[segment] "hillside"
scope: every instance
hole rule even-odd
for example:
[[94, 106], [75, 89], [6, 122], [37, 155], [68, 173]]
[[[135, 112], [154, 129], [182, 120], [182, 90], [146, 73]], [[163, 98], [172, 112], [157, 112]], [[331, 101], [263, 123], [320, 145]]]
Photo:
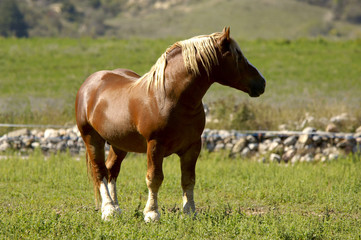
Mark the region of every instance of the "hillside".
[[225, 26], [231, 26], [232, 32], [238, 37], [249, 39], [263, 38], [267, 39], [282, 38], [291, 38], [325, 36], [348, 38], [357, 38], [361, 36], [361, 3], [357, 0], [343, 0], [338, 1], [324, 0], [206, 0], [90, 0], [83, 1], [66, 0], [29, 0], [25, 1], [17, 1], [28, 27], [29, 36], [61, 36], [70, 37], [89, 36], [93, 37], [104, 36], [109, 36], [125, 38], [134, 37], [159, 38], [174, 37], [186, 37], [219, 31]]

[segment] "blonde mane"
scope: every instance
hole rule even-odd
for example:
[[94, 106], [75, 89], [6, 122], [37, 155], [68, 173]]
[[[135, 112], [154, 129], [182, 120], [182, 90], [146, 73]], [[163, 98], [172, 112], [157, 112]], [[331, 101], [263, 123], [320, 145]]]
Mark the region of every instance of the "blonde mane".
[[192, 74], [197, 75], [201, 74], [200, 73], [197, 60], [198, 58], [200, 62], [209, 76], [212, 66], [218, 65], [218, 61], [216, 49], [216, 45], [217, 39], [221, 37], [223, 33], [214, 33], [210, 35], [206, 35], [198, 36], [185, 40], [177, 42], [167, 49], [160, 57], [150, 70], [135, 82], [133, 86], [144, 84], [147, 84], [147, 88], [148, 90], [152, 87], [160, 90], [164, 90], [164, 79], [165, 69], [167, 65], [167, 54], [175, 48], [179, 46], [182, 50], [182, 54], [184, 62], [185, 68]]

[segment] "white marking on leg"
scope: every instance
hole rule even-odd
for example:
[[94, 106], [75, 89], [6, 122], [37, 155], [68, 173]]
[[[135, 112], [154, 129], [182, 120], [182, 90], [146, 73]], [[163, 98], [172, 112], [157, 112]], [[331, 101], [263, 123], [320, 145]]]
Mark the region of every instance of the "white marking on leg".
[[109, 183], [108, 181], [108, 187], [110, 196], [113, 201], [115, 207], [118, 212], [121, 213], [121, 208], [120, 210], [117, 196], [116, 186], [116, 182], [113, 178]]
[[106, 221], [107, 220], [109, 220], [109, 217], [113, 215], [116, 211], [114, 204], [114, 203], [111, 198], [110, 195], [106, 178], [103, 178], [102, 182], [100, 184], [99, 189], [102, 201], [102, 205], [101, 209], [102, 213], [102, 219]]
[[193, 189], [189, 189], [183, 192], [183, 212], [187, 214], [195, 213], [195, 204], [194, 200]]
[[[144, 218], [145, 222], [147, 222], [158, 221], [160, 218], [160, 214], [158, 210], [158, 208], [157, 197], [158, 193], [151, 191], [153, 190], [149, 187], [148, 187], [149, 191], [147, 203], [143, 213], [144, 213]], [[150, 181], [147, 179], [146, 178], [147, 186], [151, 186], [150, 185]]]

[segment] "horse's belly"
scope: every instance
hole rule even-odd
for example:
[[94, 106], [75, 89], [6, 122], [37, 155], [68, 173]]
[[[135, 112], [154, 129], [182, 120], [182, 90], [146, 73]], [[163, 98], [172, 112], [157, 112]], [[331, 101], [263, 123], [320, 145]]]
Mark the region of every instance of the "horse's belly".
[[106, 138], [107, 142], [113, 146], [123, 151], [130, 152], [132, 152], [145, 153], [147, 149], [147, 144], [145, 139], [143, 136], [136, 132], [126, 132], [128, 133], [116, 134], [111, 137]]

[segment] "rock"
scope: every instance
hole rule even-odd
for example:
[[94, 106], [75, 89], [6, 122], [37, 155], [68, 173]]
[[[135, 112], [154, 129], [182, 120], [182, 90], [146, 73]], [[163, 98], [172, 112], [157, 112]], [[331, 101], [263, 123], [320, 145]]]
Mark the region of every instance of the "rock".
[[46, 129], [44, 132], [44, 137], [45, 139], [50, 138], [54, 138], [59, 136], [57, 131], [53, 129]]
[[316, 132], [316, 129], [312, 127], [308, 127], [304, 128], [302, 132], [305, 133], [311, 133]]
[[342, 113], [342, 114], [335, 116], [330, 119], [331, 122], [337, 124], [342, 124], [346, 122], [350, 119], [349, 115], [346, 113]]
[[302, 134], [304, 135], [300, 135], [298, 139], [298, 142], [303, 145], [307, 145], [311, 143], [312, 142], [311, 137], [309, 134]]
[[313, 162], [314, 160], [314, 156], [311, 154], [309, 153], [303, 156], [301, 156], [300, 161], [301, 162]]
[[322, 137], [318, 135], [316, 135], [312, 137], [312, 142], [317, 145], [320, 145], [322, 142]]
[[262, 154], [265, 154], [268, 150], [268, 148], [271, 142], [271, 140], [267, 139], [266, 141], [259, 143], [258, 147], [258, 151]]
[[332, 154], [328, 155], [328, 161], [333, 161], [339, 158], [337, 157], [340, 156], [336, 153], [330, 153]]
[[356, 140], [353, 138], [348, 138], [343, 140], [338, 143], [337, 143], [336, 147], [339, 148], [340, 148], [346, 151], [346, 153], [348, 153], [352, 152], [353, 149], [356, 144]]
[[276, 151], [280, 149], [280, 147], [282, 147], [277, 141], [273, 141], [269, 146], [268, 150], [272, 152], [272, 151]]
[[58, 136], [65, 136], [67, 132], [66, 133], [66, 129], [60, 129], [56, 132], [58, 132]]
[[339, 132], [339, 130], [337, 126], [335, 126], [337, 125], [333, 123], [329, 123], [326, 127], [325, 131], [328, 132]]
[[60, 137], [50, 137], [49, 136], [48, 141], [54, 144], [58, 143], [62, 141], [62, 138]]
[[258, 147], [258, 143], [252, 143], [248, 144], [248, 146], [249, 150], [250, 148], [250, 151], [257, 151]]
[[361, 126], [359, 126], [356, 130], [355, 132], [357, 133], [361, 133]]
[[336, 147], [333, 146], [328, 148], [323, 149], [322, 154], [328, 156], [332, 154], [338, 154], [338, 151]]
[[277, 154], [273, 153], [271, 153], [270, 158], [271, 163], [272, 162], [276, 162], [280, 163], [281, 159], [281, 156]]
[[234, 145], [231, 143], [226, 143], [225, 146], [226, 151], [227, 150], [231, 150], [232, 149]]
[[322, 153], [318, 153], [314, 156], [314, 160], [317, 161], [322, 161], [322, 160], [324, 156]]
[[38, 142], [33, 142], [32, 144], [31, 142], [31, 147], [34, 148], [39, 148], [40, 147], [40, 143]]
[[288, 162], [294, 157], [297, 151], [295, 148], [291, 148], [293, 149], [290, 149], [283, 154], [282, 156], [282, 160], [287, 163]]
[[283, 143], [284, 143], [285, 146], [289, 146], [294, 145], [297, 141], [298, 137], [294, 135], [292, 136], [290, 136], [285, 139]]
[[297, 154], [293, 156], [291, 160], [291, 163], [294, 164], [299, 162], [301, 157], [299, 157], [301, 156]]
[[25, 129], [21, 129], [13, 131], [8, 133], [7, 136], [9, 138], [14, 138], [24, 136], [26, 136], [30, 134], [30, 131], [29, 130], [24, 128]]
[[231, 151], [231, 153], [238, 153], [240, 152], [246, 147], [247, 143], [246, 139], [244, 138], [240, 138], [237, 142], [233, 147]]
[[66, 151], [67, 146], [65, 142], [60, 142], [56, 144], [56, 150], [62, 152]]
[[247, 142], [250, 143], [256, 143], [257, 141], [257, 140], [254, 136], [250, 135], [247, 135], [246, 138]]
[[8, 142], [4, 141], [0, 144], [0, 151], [4, 152], [5, 151], [11, 148], [11, 146]]
[[219, 151], [224, 149], [225, 147], [224, 143], [217, 143], [214, 148], [213, 150], [215, 151]]
[[240, 154], [242, 157], [249, 157], [251, 154], [251, 152], [249, 148], [247, 147], [245, 147]]
[[22, 141], [24, 144], [26, 148], [30, 148], [32, 143], [36, 140], [32, 137], [29, 137], [27, 136], [23, 138]]

